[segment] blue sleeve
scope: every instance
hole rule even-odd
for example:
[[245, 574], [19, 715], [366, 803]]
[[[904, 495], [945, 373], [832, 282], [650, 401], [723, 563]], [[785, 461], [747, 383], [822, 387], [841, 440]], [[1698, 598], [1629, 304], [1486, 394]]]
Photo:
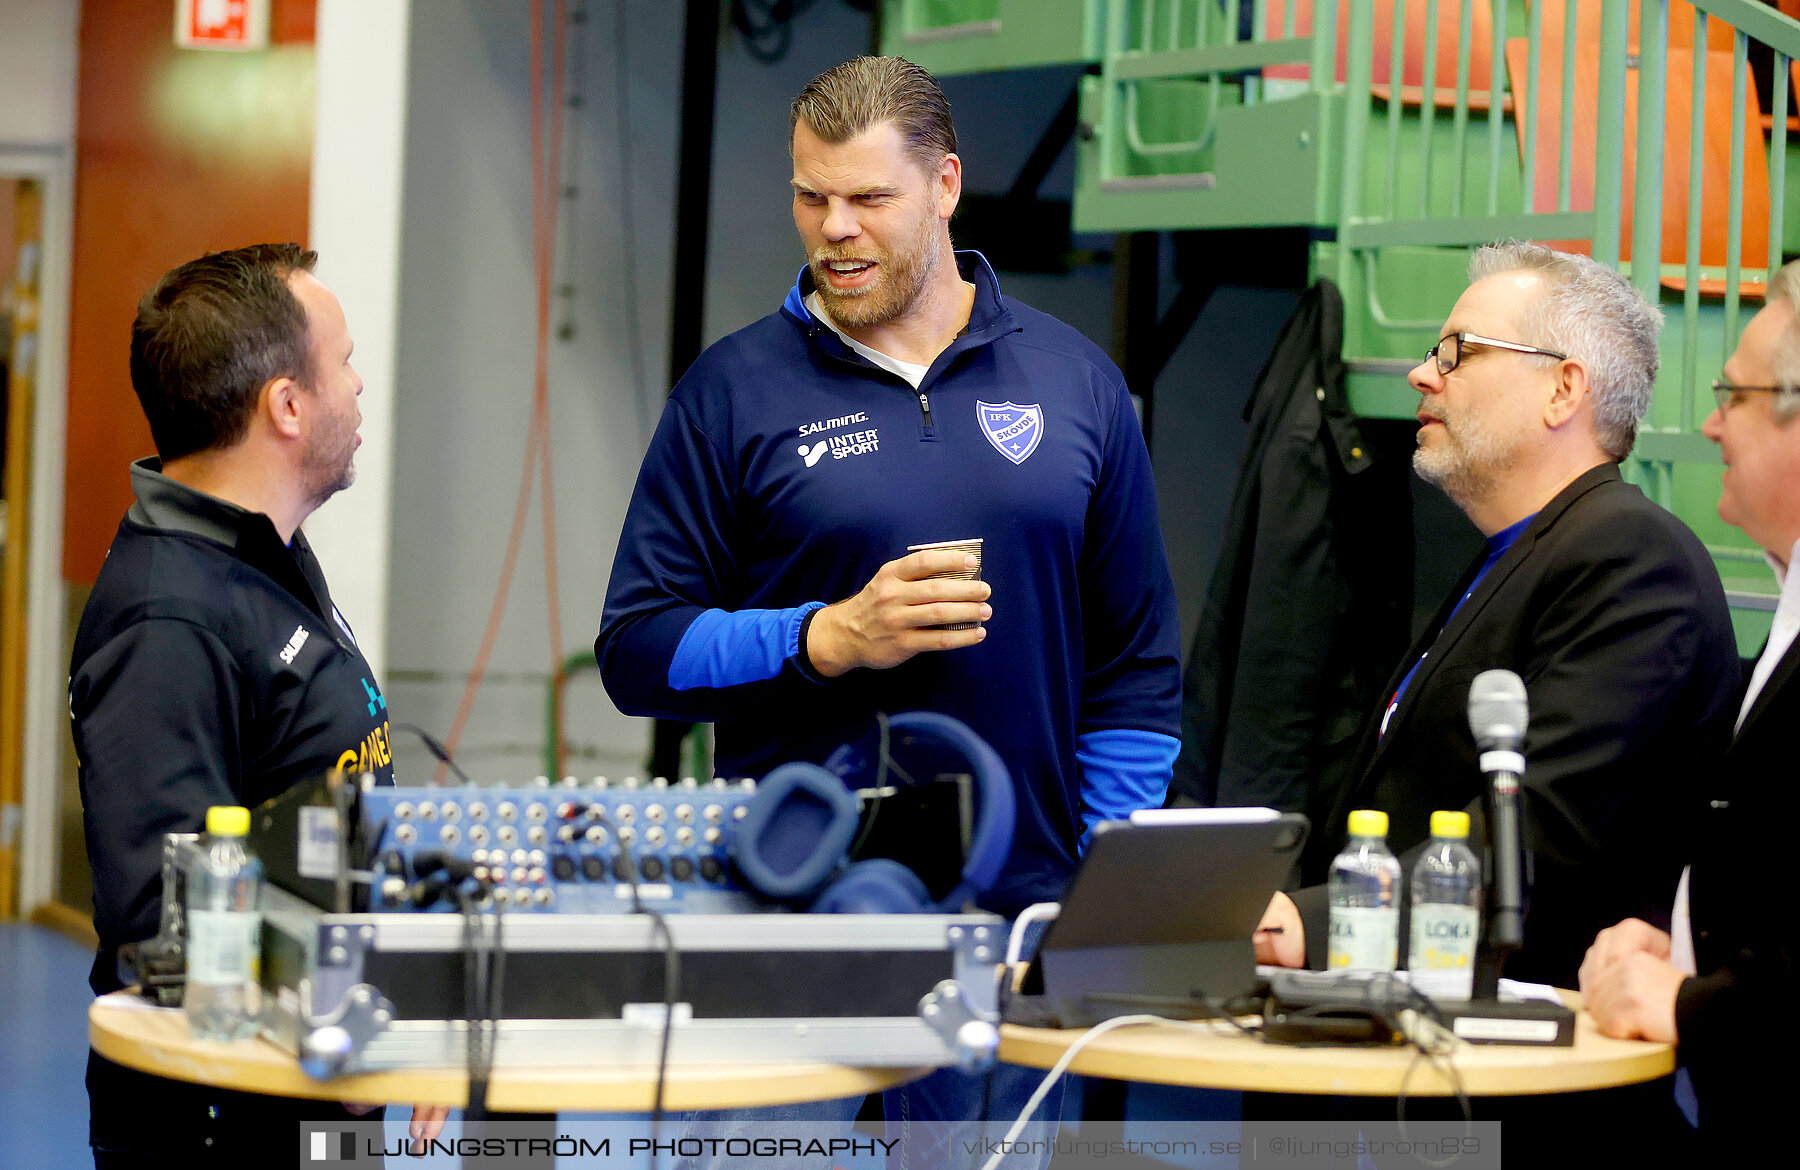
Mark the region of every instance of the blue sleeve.
[[701, 612], [687, 628], [675, 650], [668, 672], [668, 686], [679, 691], [736, 686], [776, 678], [787, 659], [798, 659], [799, 637], [809, 614], [824, 606], [823, 602], [811, 602], [795, 608], [779, 610], [752, 609], [733, 612], [713, 608]]
[[1084, 853], [1096, 825], [1102, 821], [1122, 819], [1138, 809], [1162, 807], [1181, 742], [1175, 737], [1160, 733], [1125, 729], [1087, 731], [1078, 737], [1076, 755], [1081, 768], [1081, 814], [1083, 831], [1079, 846]]
[[[615, 555], [595, 651], [606, 690], [620, 711], [630, 715], [708, 722], [730, 717], [765, 681], [779, 674], [802, 686], [819, 681], [796, 656], [800, 627], [818, 603], [783, 610], [743, 609], [736, 603], [743, 590], [730, 535], [737, 530], [737, 471], [734, 460], [693, 413], [705, 395], [691, 392], [690, 380], [707, 378], [701, 363], [691, 372], [667, 404], [641, 466]], [[724, 430], [729, 423], [713, 420], [712, 430]]]
[[1097, 387], [1097, 392], [1111, 395], [1099, 477], [1088, 505], [1079, 570], [1084, 672], [1077, 734], [1125, 728], [1179, 739], [1181, 711], [1179, 617], [1159, 523], [1153, 476], [1147, 449], [1128, 394], [1121, 382]]

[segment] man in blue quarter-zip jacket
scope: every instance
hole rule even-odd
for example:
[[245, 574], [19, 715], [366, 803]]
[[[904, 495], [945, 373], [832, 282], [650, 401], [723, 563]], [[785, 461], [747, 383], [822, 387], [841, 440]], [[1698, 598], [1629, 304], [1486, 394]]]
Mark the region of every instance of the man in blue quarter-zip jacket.
[[[756, 776], [789, 759], [823, 760], [835, 746], [864, 734], [875, 712], [930, 708], [959, 717], [997, 748], [1018, 786], [1019, 822], [1012, 858], [987, 902], [1003, 914], [1058, 895], [1094, 822], [1162, 803], [1179, 733], [1178, 629], [1146, 450], [1122, 377], [1100, 350], [1071, 328], [1002, 296], [982, 256], [951, 251], [948, 222], [960, 195], [961, 169], [943, 96], [927, 73], [897, 59], [859, 59], [821, 75], [795, 100], [793, 212], [810, 260], [779, 310], [707, 349], [673, 391], [642, 468], [616, 555], [596, 651], [610, 696], [627, 713], [715, 722], [720, 774]], [[983, 537], [982, 582], [931, 577], [964, 566], [961, 552], [906, 553], [908, 545]], [[981, 621], [966, 631], [932, 628]]]
[[[779, 310], [707, 349], [675, 388], [647, 454], [621, 536], [596, 649], [607, 691], [626, 713], [715, 722], [718, 772], [758, 777], [785, 760], [818, 760], [869, 729], [876, 711], [936, 710], [961, 718], [1000, 752], [1017, 787], [1019, 824], [1010, 858], [983, 904], [1004, 914], [1059, 895], [1094, 824], [1162, 803], [1179, 737], [1178, 625], [1145, 444], [1120, 372], [1077, 331], [1003, 296], [980, 254], [952, 251], [948, 223], [960, 197], [961, 171], [947, 101], [928, 73], [898, 58], [858, 58], [816, 77], [792, 104], [793, 213], [809, 260]], [[909, 545], [982, 537], [981, 582], [935, 576], [967, 567], [962, 552], [906, 552]]]

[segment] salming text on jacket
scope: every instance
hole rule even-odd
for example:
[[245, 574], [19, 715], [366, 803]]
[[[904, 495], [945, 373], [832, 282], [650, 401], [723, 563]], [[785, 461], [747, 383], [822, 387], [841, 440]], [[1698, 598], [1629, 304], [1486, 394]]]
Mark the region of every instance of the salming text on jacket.
[[116, 948], [157, 932], [162, 841], [165, 833], [200, 831], [210, 805], [256, 805], [336, 765], [392, 783], [386, 704], [347, 626], [331, 603], [322, 573], [303, 535], [284, 547], [270, 519], [168, 480], [148, 459], [132, 468], [137, 503], [122, 522], [92, 591], [76, 635], [70, 674], [70, 700], [100, 945], [90, 982], [98, 994], [118, 989]]
[[[1002, 911], [1058, 894], [1092, 818], [1161, 803], [1179, 731], [1178, 627], [1145, 445], [1121, 377], [1109, 359], [1073, 329], [1002, 296], [984, 259], [959, 253], [961, 272], [977, 289], [968, 329], [935, 360], [918, 388], [860, 358], [804, 306], [811, 275], [804, 270], [781, 310], [710, 347], [675, 389], [645, 459], [615, 560], [596, 651], [610, 695], [627, 713], [716, 722], [719, 772], [756, 777], [788, 759], [822, 760], [839, 744], [864, 734], [875, 711], [938, 710], [962, 719], [995, 747], [1015, 776], [1020, 823], [1011, 861], [988, 902]], [[993, 589], [986, 641], [966, 649], [922, 654], [892, 670], [857, 670], [828, 682], [808, 676], [796, 658], [801, 626], [812, 609], [850, 596], [912, 544], [983, 537], [982, 573]]]

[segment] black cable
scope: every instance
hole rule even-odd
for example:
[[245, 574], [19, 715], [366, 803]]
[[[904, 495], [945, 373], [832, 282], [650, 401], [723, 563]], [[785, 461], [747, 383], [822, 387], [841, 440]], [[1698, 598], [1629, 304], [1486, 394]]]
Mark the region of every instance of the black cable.
[[891, 769], [901, 776], [909, 787], [916, 784], [912, 777], [892, 759], [890, 752], [890, 720], [886, 714], [878, 711], [875, 716], [878, 730], [878, 752], [877, 769], [872, 788], [874, 795], [871, 805], [857, 836], [846, 851], [845, 856], [850, 859], [855, 859], [871, 833], [883, 799], [887, 773]]
[[[1261, 1039], [1261, 1030], [1242, 1023], [1227, 1003], [1197, 990], [1188, 996], [1153, 995], [1132, 993], [1086, 993], [1082, 998], [1087, 1003], [1119, 1006], [1137, 1014], [1151, 1014], [1161, 1016], [1172, 1022], [1188, 1022], [1210, 1020], [1223, 1021], [1250, 1038]], [[1190, 1013], [1198, 1009], [1205, 1014], [1172, 1015], [1171, 1012]]]
[[1211, 1010], [1214, 1018], [1223, 1020], [1245, 1035], [1253, 1039], [1259, 1038], [1258, 1030], [1241, 1022], [1225, 1003], [1202, 993], [1197, 996], [1205, 1006]]
[[465, 1119], [486, 1117], [488, 1092], [496, 1056], [498, 1023], [501, 1016], [505, 953], [503, 930], [504, 914], [496, 907], [492, 917], [491, 942], [485, 914], [481, 911], [483, 887], [478, 885], [473, 893], [464, 881], [457, 881], [450, 887], [464, 922], [465, 1028], [465, 1069], [469, 1084]]
[[[1421, 1061], [1427, 1062], [1451, 1083], [1465, 1124], [1465, 1138], [1471, 1134], [1473, 1121], [1472, 1105], [1454, 1061], [1450, 1059], [1454, 1048], [1449, 1042], [1430, 1045], [1407, 1031], [1401, 1030], [1415, 1051], [1396, 1095], [1396, 1121], [1403, 1141], [1410, 1141], [1406, 1128], [1405, 1110], [1408, 1084]], [[1427, 996], [1400, 980], [1394, 978], [1393, 982], [1406, 988], [1402, 998], [1413, 1010], [1419, 1012], [1444, 1031], [1444, 1035], [1453, 1037], [1454, 1033], [1434, 1002]], [[1433, 1161], [1414, 1154], [1425, 1165], [1440, 1168], [1450, 1166], [1460, 1158], [1460, 1153], [1444, 1161]]]
[[395, 731], [405, 731], [417, 736], [432, 756], [445, 765], [461, 780], [464, 785], [473, 786], [473, 782], [457, 765], [444, 745], [420, 727], [409, 723], [393, 723], [390, 728]]
[[488, 1042], [484, 1051], [485, 1065], [483, 1072], [484, 1082], [490, 1078], [497, 1054], [498, 1029], [503, 1015], [503, 993], [506, 953], [504, 942], [505, 913], [497, 908], [492, 916], [493, 928], [492, 948], [490, 958], [491, 971], [488, 990], [489, 996], [486, 1011], [488, 1026]]
[[464, 1113], [465, 1119], [477, 1118], [485, 1115], [487, 1084], [480, 1072], [482, 1065], [480, 1049], [482, 1038], [480, 1019], [485, 993], [485, 968], [478, 945], [478, 911], [472, 900], [461, 896], [459, 890], [458, 905], [463, 921], [464, 1012], [465, 1022], [465, 1070], [469, 1087]]
[[[1454, 1033], [1435, 1002], [1392, 972], [1383, 972], [1367, 980], [1364, 986], [1365, 999], [1415, 1051], [1396, 1095], [1396, 1121], [1403, 1141], [1410, 1141], [1406, 1128], [1405, 1110], [1408, 1084], [1420, 1061], [1428, 1062], [1451, 1082], [1465, 1123], [1465, 1137], [1472, 1133], [1473, 1116], [1471, 1103], [1454, 1062], [1448, 1059], [1453, 1049], [1449, 1043], [1427, 1044], [1414, 1030], [1402, 1026], [1399, 1016], [1409, 1009], [1437, 1026], [1445, 1037], [1453, 1037]], [[1413, 1156], [1423, 1164], [1437, 1168], [1448, 1167], [1460, 1159], [1461, 1152], [1442, 1162], [1426, 1159], [1415, 1152]]]
[[680, 976], [679, 953], [664, 914], [644, 906], [641, 899], [639, 867], [629, 848], [621, 845], [621, 856], [626, 862], [634, 913], [649, 916], [653, 925], [653, 933], [660, 933], [663, 939], [665, 960], [663, 1005], [664, 1012], [650, 1122], [651, 1159], [650, 1170], [656, 1169], [659, 1132], [664, 1109], [667, 1067], [676, 1004], [679, 998]]

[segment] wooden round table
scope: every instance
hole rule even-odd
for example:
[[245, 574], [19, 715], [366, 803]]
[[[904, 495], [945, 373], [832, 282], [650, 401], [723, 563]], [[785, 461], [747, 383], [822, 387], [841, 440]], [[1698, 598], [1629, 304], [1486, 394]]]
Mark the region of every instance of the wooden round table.
[[[335, 1100], [464, 1106], [468, 1079], [461, 1068], [414, 1069], [350, 1075], [319, 1082], [302, 1073], [293, 1055], [260, 1038], [232, 1043], [193, 1039], [179, 1010], [154, 1007], [130, 991], [99, 997], [90, 1009], [90, 1043], [100, 1054], [120, 1064], [170, 1078], [280, 1096]], [[909, 1082], [933, 1070], [926, 1068], [861, 1068], [819, 1063], [670, 1065], [664, 1087], [665, 1110], [750, 1107], [861, 1096]], [[653, 1107], [656, 1067], [597, 1064], [583, 1067], [495, 1067], [491, 1078], [487, 1106], [496, 1112], [646, 1112]]]
[[[1264, 1043], [1236, 1031], [1205, 1031], [1166, 1025], [1125, 1026], [1096, 1038], [1075, 1057], [1071, 1072], [1119, 1080], [1248, 1091], [1356, 1096], [1397, 1096], [1404, 1085], [1407, 1096], [1452, 1096], [1456, 1088], [1436, 1063], [1415, 1059], [1414, 1049], [1397, 1047], [1301, 1047]], [[1601, 1035], [1586, 1012], [1577, 1012], [1575, 1045], [1565, 1048], [1516, 1045], [1461, 1045], [1448, 1060], [1457, 1070], [1465, 1093], [1476, 1096], [1532, 1095], [1599, 1089], [1652, 1080], [1675, 1070], [1674, 1048], [1669, 1044], [1618, 1040]], [[1049, 1069], [1082, 1032], [1003, 1025], [999, 1057], [1008, 1063]]]

